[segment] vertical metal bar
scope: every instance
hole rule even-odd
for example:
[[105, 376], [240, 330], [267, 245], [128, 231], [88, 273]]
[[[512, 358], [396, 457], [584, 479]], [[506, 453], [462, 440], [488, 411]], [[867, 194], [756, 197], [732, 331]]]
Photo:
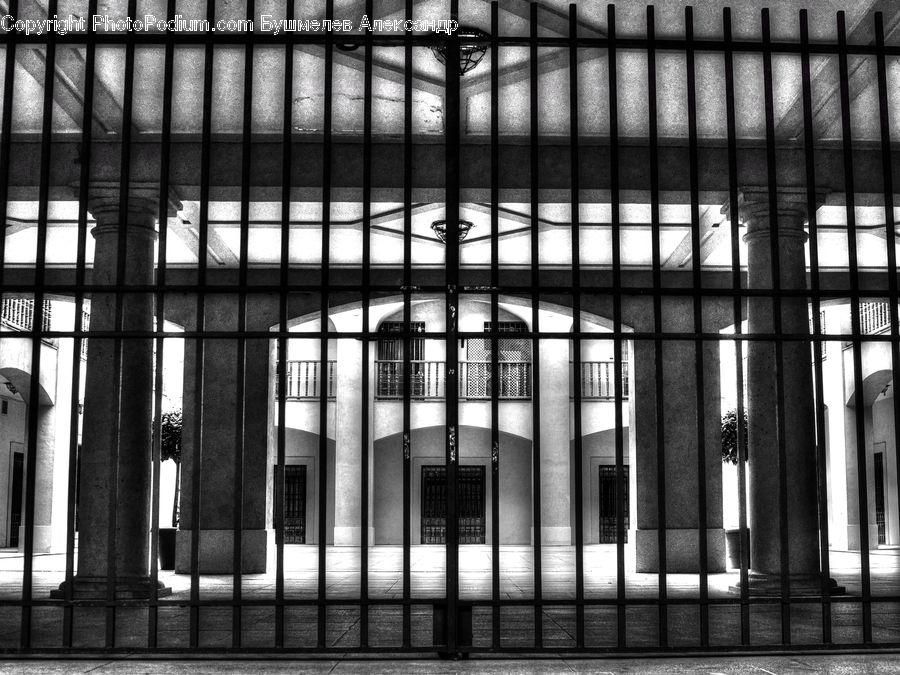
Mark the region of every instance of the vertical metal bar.
[[743, 332], [743, 301], [741, 296], [742, 280], [740, 253], [740, 227], [737, 168], [737, 143], [731, 11], [727, 6], [723, 11], [723, 31], [725, 43], [725, 80], [729, 194], [728, 198], [731, 244], [731, 285], [733, 293], [733, 308], [735, 339], [735, 372], [737, 407], [738, 479], [738, 498], [741, 559], [740, 564], [740, 609], [741, 645], [750, 644], [749, 557], [749, 542], [747, 524], [746, 464], [746, 434], [743, 422], [745, 416], [743, 359], [744, 343], [740, 337]]
[[[809, 235], [813, 333], [817, 336], [822, 336], [821, 315], [821, 301], [817, 216], [814, 135], [812, 104], [808, 21], [806, 9], [800, 11], [802, 95], [803, 99], [805, 163], [807, 191], [807, 209], [809, 221]], [[815, 389], [818, 491], [821, 561], [822, 569], [822, 619], [823, 641], [826, 645], [832, 642], [831, 611], [831, 600], [828, 517], [826, 437], [823, 375], [822, 371], [823, 345], [821, 339], [813, 341], [814, 359], [814, 385]]]
[[653, 329], [656, 334], [654, 341], [656, 415], [657, 483], [657, 545], [659, 566], [657, 584], [659, 601], [658, 616], [659, 646], [664, 648], [668, 646], [668, 618], [666, 501], [665, 416], [663, 383], [664, 379], [662, 329], [662, 275], [660, 210], [658, 157], [659, 151], [658, 126], [655, 15], [654, 7], [650, 5], [647, 9], [648, 124], [650, 148], [650, 177], [653, 286], [654, 290], [653, 314], [654, 318]]
[[[232, 619], [232, 647], [241, 647], [242, 617], [242, 565], [243, 493], [244, 426], [246, 379], [248, 374], [246, 370], [247, 292], [249, 245], [249, 223], [253, 85], [253, 62], [254, 52], [252, 41], [244, 44], [244, 82], [242, 120], [242, 148], [240, 222], [237, 325], [236, 382], [233, 495]], [[255, 0], [247, 0], [246, 7], [247, 19], [252, 22], [255, 11]]]
[[[7, 213], [10, 195], [9, 185], [14, 84], [18, 32], [11, 30], [3, 34], [5, 43], [4, 86], [2, 117], [2, 128], [0, 128], [0, 210], [0, 223], [5, 233], [7, 224]], [[5, 284], [5, 262], [6, 238], [5, 234], [0, 240], [0, 287]], [[18, 10], [18, 0], [9, 0], [8, 8], [11, 15], [16, 17]]]
[[[106, 648], [115, 648], [116, 622], [115, 590], [117, 575], [117, 537], [118, 459], [121, 427], [122, 393], [121, 389], [122, 367], [122, 355], [125, 340], [123, 320], [125, 296], [124, 290], [125, 272], [127, 265], [128, 210], [131, 164], [130, 148], [131, 144], [135, 50], [135, 42], [125, 37], [125, 56], [119, 192], [119, 226], [117, 248], [117, 262], [115, 286], [115, 330], [117, 335], [114, 339], [114, 381], [117, 388], [116, 413], [116, 453], [111, 453], [109, 471], [110, 497], [109, 501], [108, 522], [107, 608], [106, 617]], [[136, 0], [129, 0], [127, 13], [129, 17], [136, 16]]]
[[[703, 287], [701, 256], [700, 252], [699, 175], [696, 86], [694, 47], [693, 8], [688, 6], [685, 11], [687, 95], [688, 109], [688, 125], [692, 259], [693, 305], [694, 331], [698, 336], [703, 334], [703, 299], [700, 292]], [[707, 528], [706, 441], [706, 430], [704, 373], [705, 365], [703, 340], [699, 338], [695, 340], [695, 375], [697, 418], [697, 468], [698, 532], [700, 623], [700, 646], [708, 646], [709, 640], [708, 553]]]
[[[581, 294], [576, 291], [573, 295], [573, 366], [572, 370], [574, 454], [574, 486], [575, 556], [576, 648], [583, 648], [585, 644], [584, 571], [584, 520], [582, 396], [581, 380], [582, 354]], [[580, 244], [580, 142], [578, 80], [577, 5], [572, 2], [569, 6], [569, 96], [570, 185], [572, 280], [572, 289], [581, 289]]]
[[[47, 35], [42, 114], [40, 173], [33, 311], [31, 326], [31, 358], [30, 387], [27, 412], [27, 446], [25, 484], [24, 548], [21, 629], [20, 637], [22, 649], [31, 648], [31, 630], [34, 539], [35, 497], [38, 441], [38, 419], [40, 403], [40, 376], [42, 344], [44, 287], [50, 174], [53, 97], [55, 74], [56, 43], [52, 35]], [[50, 17], [56, 12], [57, 0], [50, 0], [48, 10]]]
[[[166, 260], [168, 236], [167, 220], [169, 207], [171, 141], [174, 59], [174, 42], [170, 37], [165, 41], [160, 152], [159, 235], [156, 281], [156, 331], [160, 336], [156, 341], [154, 397], [154, 437], [151, 456], [153, 467], [151, 495], [150, 600], [148, 611], [148, 646], [155, 649], [158, 638], [158, 594], [159, 500], [161, 457], [163, 379], [165, 339], [165, 308]], [[177, 0], [167, 0], [167, 19], [174, 19]], [[76, 307], [76, 317], [80, 317], [80, 307]], [[80, 361], [77, 357], [78, 342], [76, 339], [76, 362]], [[90, 126], [85, 116], [86, 128]], [[73, 380], [73, 387], [78, 385]]]
[[[67, 490], [68, 497], [66, 523], [65, 581], [63, 587], [65, 601], [63, 615], [63, 647], [71, 647], [74, 627], [74, 609], [72, 603], [72, 580], [74, 576], [76, 497], [78, 480], [79, 430], [79, 402], [83, 337], [76, 337], [73, 344], [72, 397], [70, 404], [69, 455]], [[90, 161], [84, 161], [81, 165], [79, 184], [78, 225], [75, 282], [75, 328], [82, 334], [89, 328], [83, 322], [84, 293], [82, 289], [85, 282], [88, 200], [90, 175]], [[81, 157], [90, 157], [93, 130], [94, 70], [96, 52], [92, 26], [86, 38], [85, 53], [81, 151]], [[97, 0], [89, 0], [88, 12], [92, 17], [96, 12]]]
[[620, 220], [618, 115], [618, 110], [615, 6], [611, 3], [608, 7], [608, 88], [611, 227], [613, 276], [612, 281], [613, 309], [614, 357], [614, 403], [616, 476], [617, 588], [617, 641], [619, 649], [626, 647], [625, 555], [624, 546], [625, 533], [624, 516], [627, 505], [625, 501], [623, 413], [622, 350], [622, 305]]
[[[325, 72], [323, 114], [323, 138], [322, 241], [320, 316], [320, 367], [322, 373], [326, 373], [328, 364], [329, 285], [330, 281], [330, 246], [332, 189], [332, 150], [334, 47], [331, 31], [326, 33], [325, 50]], [[319, 479], [318, 530], [319, 534], [317, 567], [318, 573], [317, 605], [318, 613], [317, 647], [322, 648], [326, 647], [327, 627], [327, 572], [327, 546], [328, 442], [327, 387], [320, 388], [319, 411], [319, 454], [318, 459]], [[334, 0], [326, 0], [326, 14], [329, 21], [334, 19]]]
[[[285, 44], [284, 61], [282, 132], [281, 221], [281, 230], [279, 279], [280, 283], [279, 306], [279, 329], [276, 352], [278, 356], [276, 364], [278, 388], [277, 397], [276, 469], [273, 473], [276, 499], [273, 511], [276, 550], [275, 623], [274, 646], [283, 649], [285, 636], [284, 571], [284, 472], [286, 449], [286, 396], [287, 392], [288, 326], [290, 249], [292, 186], [293, 101], [294, 45], [289, 41]], [[323, 375], [320, 387], [320, 444], [324, 438], [327, 453], [327, 382], [324, 375], [327, 371], [327, 338], [321, 338], [324, 345], [321, 356], [320, 371]], [[287, 2], [285, 19], [290, 20], [294, 19], [294, 2]], [[327, 329], [327, 316], [322, 315], [319, 335], [324, 335]], [[324, 275], [328, 269], [327, 259], [323, 257], [321, 268]], [[320, 527], [318, 533], [320, 540], [325, 538], [324, 527]], [[325, 473], [325, 468], [320, 462], [317, 468], [320, 473]]]
[[780, 337], [782, 329], [781, 276], [779, 236], [778, 199], [778, 186], [776, 168], [776, 161], [772, 57], [769, 11], [766, 7], [761, 14], [762, 29], [767, 168], [768, 184], [772, 285], [771, 292], [774, 303], [773, 316], [773, 331], [775, 351], [775, 374], [777, 406], [776, 421], [778, 431], [779, 481], [778, 491], [779, 499], [781, 586], [781, 616], [782, 644], [789, 645], [791, 641], [789, 538], [787, 508], [788, 486], [786, 464], [785, 415], [783, 343]]
[[[889, 109], [889, 93], [887, 81], [887, 67], [885, 53], [884, 24], [883, 14], [878, 11], [875, 15], [875, 31], [879, 105], [879, 113], [885, 217], [889, 298], [889, 314], [890, 320], [892, 376], [895, 382], [900, 371], [900, 336], [898, 332], [898, 290], [896, 246], [897, 242], [894, 218], [894, 184]], [[896, 458], [900, 460], [900, 400], [895, 388], [893, 400], [893, 410]], [[900, 491], [900, 483], [896, 487]]]
[[[446, 54], [445, 75], [445, 108], [446, 122], [445, 145], [445, 194], [447, 223], [445, 253], [446, 384], [445, 413], [446, 434], [445, 453], [447, 497], [446, 526], [446, 644], [448, 652], [455, 652], [458, 647], [459, 554], [457, 487], [458, 483], [458, 407], [459, 397], [457, 372], [459, 367], [458, 348], [458, 316], [460, 181], [460, 139], [459, 38], [454, 32], [445, 37]], [[459, 0], [450, 0], [450, 19], [459, 20]]]
[[534, 645], [540, 649], [543, 645], [542, 530], [541, 509], [542, 505], [540, 465], [541, 459], [540, 352], [541, 347], [539, 306], [540, 302], [539, 195], [539, 137], [538, 4], [533, 2], [530, 6], [530, 30], [529, 53], [530, 75], [530, 191], [530, 264], [532, 295], [531, 307], [532, 313], [532, 381], [533, 477], [533, 514], [534, 624]]
[[[205, 43], [204, 62], [203, 107], [201, 137], [201, 155], [198, 262], [198, 287], [196, 315], [196, 329], [200, 336], [196, 339], [194, 372], [195, 388], [194, 446], [192, 459], [191, 514], [191, 542], [190, 561], [191, 567], [189, 647], [199, 647], [200, 609], [200, 588], [199, 571], [200, 549], [200, 514], [202, 494], [201, 476], [203, 441], [203, 415], [205, 359], [205, 297], [208, 275], [209, 207], [210, 191], [212, 90], [214, 66], [214, 44], [211, 40]], [[210, 2], [207, 6], [207, 20], [213, 25], [215, 20], [215, 4]]]
[[[2, 127], [0, 127], [0, 224], [3, 234], [0, 238], [0, 289], [5, 288], [5, 276], [6, 230], [8, 223], [8, 212], [10, 197], [10, 167], [14, 85], [17, 45], [17, 31], [10, 30], [3, 34], [5, 55], [2, 118]], [[24, 616], [27, 611], [24, 606], [24, 587], [30, 588], [30, 579], [26, 578], [23, 570], [23, 593], [20, 598], [21, 604], [20, 621], [24, 622]], [[8, 8], [11, 15], [16, 16], [18, 11], [18, 0], [10, 0]], [[64, 625], [64, 636], [71, 623]], [[30, 641], [22, 642], [20, 633], [20, 644], [24, 646]], [[0, 302], [6, 299], [0, 294]], [[30, 615], [27, 622], [30, 626]], [[71, 549], [70, 543], [67, 551]]]
[[[407, 649], [411, 647], [411, 507], [412, 472], [411, 405], [411, 337], [412, 241], [413, 102], [413, 55], [412, 32], [406, 31], [404, 43], [404, 136], [403, 261], [404, 268], [403, 287], [403, 317], [405, 338], [403, 344], [403, 366], [404, 382], [402, 431], [403, 445], [403, 545], [402, 578], [403, 591], [402, 646]], [[406, 0], [405, 15], [408, 19], [413, 19], [413, 0]]]
[[[362, 648], [368, 647], [369, 622], [368, 618], [369, 600], [368, 584], [369, 510], [369, 445], [372, 440], [369, 436], [369, 422], [370, 410], [369, 401], [370, 293], [371, 229], [372, 175], [372, 105], [374, 46], [372, 30], [370, 26], [365, 31], [363, 156], [362, 287], [362, 331], [361, 414], [360, 527], [360, 644]], [[373, 0], [366, 0], [366, 15], [373, 16]]]
[[847, 221], [848, 253], [850, 270], [851, 323], [853, 358], [853, 373], [856, 402], [855, 418], [860, 550], [863, 622], [863, 642], [872, 643], [871, 577], [870, 573], [868, 519], [868, 488], [866, 464], [868, 450], [866, 444], [863, 389], [861, 328], [860, 323], [860, 297], [855, 208], [855, 190], [848, 65], [848, 48], [846, 40], [845, 13], [839, 10], [837, 19], [839, 70], [845, 192], [845, 206]]
[[500, 168], [499, 151], [499, 58], [499, 3], [495, 0], [491, 4], [491, 86], [490, 91], [491, 157], [490, 210], [491, 308], [491, 380], [493, 384], [491, 400], [491, 495], [492, 539], [491, 543], [492, 613], [492, 648], [499, 649], [501, 644], [500, 569], [500, 519], [499, 515], [500, 469], [501, 451], [499, 425], [500, 414], [499, 399], [499, 356], [496, 332], [499, 324], [499, 298], [497, 290], [500, 286], [499, 269], [499, 217], [498, 206], [500, 198], [499, 177]]

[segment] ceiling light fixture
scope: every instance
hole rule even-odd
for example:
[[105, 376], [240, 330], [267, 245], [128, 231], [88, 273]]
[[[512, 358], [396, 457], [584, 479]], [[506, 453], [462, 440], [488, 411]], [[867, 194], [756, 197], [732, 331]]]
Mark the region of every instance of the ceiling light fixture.
[[[463, 75], [476, 67], [485, 54], [488, 46], [486, 42], [491, 36], [478, 28], [462, 26], [455, 32], [459, 40], [459, 74]], [[431, 48], [439, 63], [446, 64], [446, 43], [442, 42], [439, 46], [432, 46]]]
[[[446, 220], [436, 220], [431, 225], [431, 227], [440, 241], [446, 243], [447, 229]], [[463, 220], [459, 220], [458, 231], [458, 238], [460, 242], [465, 239], [469, 231], [474, 225], [471, 221]]]

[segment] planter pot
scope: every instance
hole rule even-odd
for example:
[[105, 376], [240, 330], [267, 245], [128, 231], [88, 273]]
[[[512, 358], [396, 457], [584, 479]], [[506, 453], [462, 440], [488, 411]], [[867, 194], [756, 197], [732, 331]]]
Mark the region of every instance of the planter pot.
[[739, 569], [741, 565], [741, 529], [729, 529], [725, 531], [726, 542], [727, 562], [729, 568], [734, 569]]
[[175, 566], [175, 556], [176, 528], [159, 528], [158, 546], [159, 570], [174, 570]]

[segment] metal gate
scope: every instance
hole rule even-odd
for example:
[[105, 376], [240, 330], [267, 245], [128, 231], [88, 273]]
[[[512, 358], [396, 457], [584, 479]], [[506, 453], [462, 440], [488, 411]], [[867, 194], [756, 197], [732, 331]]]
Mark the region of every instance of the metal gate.
[[[9, 406], [0, 451], [3, 527], [22, 515], [22, 535], [0, 569], [0, 653], [346, 653], [604, 653], [897, 648], [900, 560], [878, 547], [869, 493], [884, 489], [885, 542], [897, 545], [900, 399], [892, 391], [900, 360], [895, 192], [900, 7], [878, 2], [835, 17], [785, 4], [753, 16], [708, 2], [685, 8], [514, 2], [294, 2], [166, 3], [164, 16], [139, 15], [138, 2], [67, 4], [9, 0], [1, 22], [0, 195], [3, 321], [0, 343], [0, 390]], [[19, 498], [15, 456], [6, 455], [24, 442], [24, 480]], [[413, 545], [417, 516], [439, 530]], [[595, 512], [613, 546], [593, 546]], [[870, 448], [883, 441], [883, 466], [874, 471]], [[172, 545], [172, 571], [156, 564]]]

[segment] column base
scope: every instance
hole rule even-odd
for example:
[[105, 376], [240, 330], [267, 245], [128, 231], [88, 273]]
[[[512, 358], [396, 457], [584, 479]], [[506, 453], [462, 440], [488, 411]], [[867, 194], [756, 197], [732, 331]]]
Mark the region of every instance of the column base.
[[[199, 574], [233, 574], [234, 538], [234, 529], [200, 529]], [[269, 539], [273, 537], [274, 531], [264, 529], [242, 530], [241, 545], [242, 573], [247, 574], [265, 573], [267, 568], [267, 556]], [[192, 572], [191, 561], [192, 531], [179, 529], [176, 533], [176, 551], [175, 572], [187, 574]]]
[[[71, 581], [71, 596], [73, 600], [105, 600], [108, 596], [109, 579], [104, 577], [80, 577], [76, 575]], [[146, 600], [151, 597], [152, 583], [150, 577], [118, 577], [115, 582], [115, 599], [133, 600]], [[66, 581], [57, 589], [50, 591], [50, 599], [66, 599]], [[165, 597], [172, 593], [171, 588], [167, 587], [161, 582], [157, 582], [157, 597]]]
[[[334, 546], [359, 546], [361, 543], [361, 527], [336, 527], [334, 529]], [[373, 527], [368, 527], [368, 537], [369, 545], [373, 547], [375, 540], [375, 531]]]
[[[700, 573], [699, 548], [699, 533], [697, 529], [666, 529], [666, 573]], [[636, 552], [636, 573], [659, 573], [658, 536], [658, 529], [640, 529], [634, 531]], [[707, 572], [712, 573], [724, 572], [726, 555], [725, 532], [723, 528], [707, 528]]]
[[[750, 596], [763, 597], [780, 597], [782, 593], [782, 579], [780, 575], [760, 573], [751, 571], [748, 576], [748, 590]], [[789, 576], [789, 592], [791, 596], [814, 597], [821, 597], [823, 576], [819, 574], [799, 574]], [[834, 579], [828, 578], [829, 595], [846, 595], [846, 588], [838, 585]], [[740, 583], [729, 587], [730, 592], [740, 593], [742, 589]]]

